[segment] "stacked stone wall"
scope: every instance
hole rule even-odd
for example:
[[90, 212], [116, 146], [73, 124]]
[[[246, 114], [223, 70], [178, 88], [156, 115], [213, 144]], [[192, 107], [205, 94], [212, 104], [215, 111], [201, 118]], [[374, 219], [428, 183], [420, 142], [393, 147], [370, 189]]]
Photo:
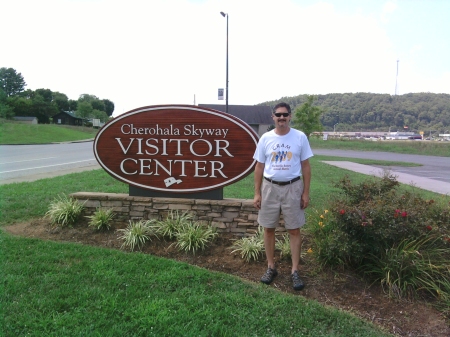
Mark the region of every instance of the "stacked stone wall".
[[[237, 236], [246, 236], [255, 233], [258, 227], [257, 217], [259, 212], [253, 205], [253, 200], [243, 199], [229, 199], [217, 200], [174, 198], [138, 197], [124, 194], [87, 192], [79, 192], [69, 195], [85, 204], [84, 215], [88, 216], [93, 214], [99, 208], [112, 208], [115, 213], [114, 222], [123, 222], [154, 219], [159, 220], [164, 220], [171, 211], [189, 212], [194, 216], [194, 220], [207, 222], [212, 226], [218, 229], [219, 233], [224, 232], [231, 233]], [[277, 231], [284, 231], [283, 221], [281, 218], [279, 227]]]

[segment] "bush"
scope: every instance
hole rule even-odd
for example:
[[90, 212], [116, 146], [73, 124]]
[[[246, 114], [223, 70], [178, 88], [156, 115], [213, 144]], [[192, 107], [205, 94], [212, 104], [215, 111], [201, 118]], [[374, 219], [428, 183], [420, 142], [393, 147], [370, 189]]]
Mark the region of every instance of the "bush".
[[450, 233], [450, 205], [444, 197], [440, 201], [426, 200], [412, 192], [399, 192], [397, 188], [398, 184], [393, 176], [386, 174], [380, 179], [373, 177], [359, 184], [353, 184], [347, 176], [336, 184], [342, 191], [335, 200], [331, 201], [327, 211], [316, 211], [309, 215], [307, 229], [312, 235], [314, 246], [313, 253], [323, 265], [353, 268], [388, 287], [390, 294], [397, 297], [410, 296], [420, 289], [426, 289], [435, 294], [450, 293], [450, 288], [443, 282], [432, 282], [433, 277], [439, 280], [448, 279], [450, 267]]
[[46, 213], [45, 216], [49, 218], [53, 226], [61, 225], [62, 227], [71, 226], [77, 221], [81, 214], [84, 208], [84, 204], [81, 203], [77, 200], [64, 195], [57, 198], [50, 204], [49, 209]]
[[[314, 235], [317, 257], [327, 264], [343, 264], [356, 267], [362, 264], [371, 256], [381, 255], [385, 250], [397, 245], [404, 240], [413, 240], [425, 235], [447, 235], [449, 231], [450, 208], [448, 204], [439, 203], [432, 200], [425, 200], [411, 192], [399, 193], [396, 189], [396, 185], [391, 176], [385, 176], [380, 179], [374, 178], [357, 185], [352, 185], [347, 178], [342, 179], [336, 186], [341, 187], [344, 193], [330, 204], [329, 210], [321, 214], [317, 212], [308, 218], [309, 229]], [[362, 192], [366, 189], [374, 194], [368, 194]], [[357, 200], [355, 195], [359, 195], [361, 199]], [[385, 186], [391, 186], [390, 190]]]
[[334, 266], [344, 266], [350, 263], [347, 258], [353, 252], [357, 250], [358, 246], [355, 242], [351, 241], [346, 233], [335, 224], [332, 213], [327, 209], [320, 213], [318, 210], [312, 209], [313, 214], [310, 213], [307, 219], [307, 230], [312, 234], [311, 236], [313, 240], [313, 249], [309, 249], [323, 265]]
[[381, 180], [368, 179], [360, 184], [354, 185], [348, 176], [344, 176], [335, 186], [341, 188], [344, 193], [348, 198], [350, 203], [360, 203], [361, 201], [373, 199], [372, 198], [377, 195], [382, 195], [394, 189], [399, 186], [399, 184], [396, 179], [396, 177], [388, 172], [385, 173]]
[[104, 229], [109, 230], [111, 226], [110, 223], [114, 217], [113, 209], [102, 209], [100, 208], [96, 210], [96, 211], [93, 215], [89, 216], [86, 218], [90, 219], [89, 224], [90, 227], [93, 227], [98, 230]]

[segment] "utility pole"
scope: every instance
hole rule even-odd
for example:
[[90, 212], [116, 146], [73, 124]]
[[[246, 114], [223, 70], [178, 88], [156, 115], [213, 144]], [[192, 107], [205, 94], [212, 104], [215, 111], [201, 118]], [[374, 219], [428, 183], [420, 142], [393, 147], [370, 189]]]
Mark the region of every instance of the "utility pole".
[[395, 96], [397, 96], [397, 92], [398, 78], [398, 74], [399, 60], [397, 60], [397, 66], [396, 79], [395, 92]]
[[228, 13], [220, 12], [220, 14], [224, 17], [226, 17], [226, 60], [226, 113], [228, 113], [228, 109], [229, 95], [228, 96], [229, 90], [228, 86], [229, 81], [228, 76], [228, 54], [229, 56], [228, 47], [228, 20], [229, 16]]

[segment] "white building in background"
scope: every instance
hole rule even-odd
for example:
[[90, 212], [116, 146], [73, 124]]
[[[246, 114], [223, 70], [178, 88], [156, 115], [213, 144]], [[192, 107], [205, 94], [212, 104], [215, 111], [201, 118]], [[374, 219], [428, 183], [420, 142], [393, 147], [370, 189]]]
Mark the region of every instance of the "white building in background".
[[402, 132], [396, 131], [398, 132], [388, 132], [386, 136], [386, 139], [397, 140], [419, 139], [422, 139], [422, 136], [419, 134], [412, 132]]
[[328, 131], [330, 132], [321, 132], [323, 133], [313, 132], [313, 134], [324, 136], [322, 137], [327, 138], [345, 138], [368, 139], [375, 140], [379, 139], [394, 140], [408, 140], [423, 139], [422, 135], [412, 132], [399, 132], [401, 131], [393, 132], [382, 132], [378, 131], [370, 132], [372, 131], [350, 132], [351, 131], [346, 132], [342, 131], [338, 132]]
[[359, 139], [382, 140], [427, 140], [450, 141], [450, 134], [447, 129], [444, 133], [436, 134], [432, 137], [426, 137], [424, 130], [419, 133], [408, 131], [385, 132], [375, 131], [335, 131], [313, 132], [312, 135], [319, 136], [324, 140], [335, 138]]
[[13, 119], [14, 120], [21, 123], [28, 124], [38, 124], [38, 120], [37, 117], [27, 116], [24, 117], [20, 116], [14, 116]]
[[450, 141], [450, 133], [445, 133], [443, 134], [439, 134], [439, 138], [444, 140], [446, 141]]

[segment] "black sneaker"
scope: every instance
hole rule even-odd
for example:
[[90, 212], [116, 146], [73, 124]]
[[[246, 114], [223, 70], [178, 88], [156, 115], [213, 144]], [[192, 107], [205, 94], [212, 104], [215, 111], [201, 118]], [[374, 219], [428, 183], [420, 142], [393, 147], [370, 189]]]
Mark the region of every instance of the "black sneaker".
[[304, 288], [304, 284], [302, 280], [300, 278], [297, 271], [293, 271], [295, 272], [291, 275], [291, 278], [293, 282], [293, 286], [294, 290], [299, 291], [303, 289]]
[[268, 284], [270, 284], [278, 274], [276, 270], [277, 269], [268, 268], [265, 274], [262, 276], [260, 281], [263, 283]]

